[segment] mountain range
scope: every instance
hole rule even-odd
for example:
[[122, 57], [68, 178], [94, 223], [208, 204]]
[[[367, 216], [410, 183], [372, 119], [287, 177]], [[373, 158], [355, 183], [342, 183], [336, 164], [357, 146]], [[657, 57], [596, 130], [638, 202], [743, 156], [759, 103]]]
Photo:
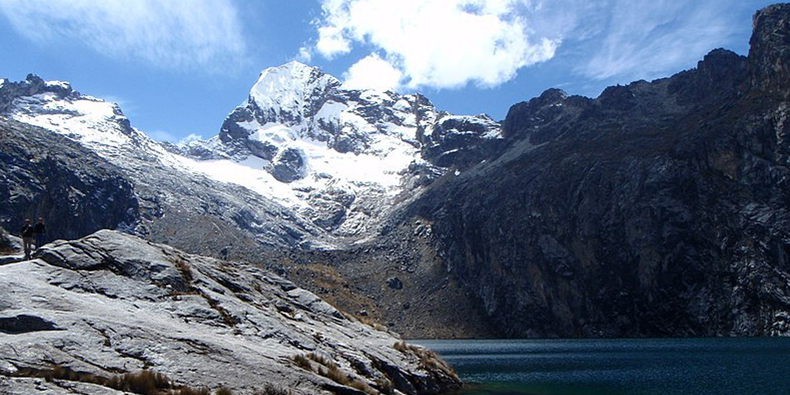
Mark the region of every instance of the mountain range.
[[229, 114], [215, 137], [179, 144], [157, 143], [135, 128], [117, 105], [77, 92], [66, 82], [46, 81], [32, 74], [19, 83], [0, 79], [0, 225], [15, 231], [26, 217], [45, 216], [55, 238], [75, 239], [108, 227], [191, 252], [227, 260], [242, 260], [271, 269], [356, 316], [376, 320], [409, 337], [575, 337], [790, 335], [790, 219], [788, 123], [790, 88], [790, 5], [769, 6], [756, 14], [749, 56], [715, 48], [692, 69], [667, 78], [609, 87], [597, 98], [574, 96], [553, 88], [526, 102], [515, 104], [500, 123], [485, 115], [454, 115], [436, 109], [424, 95], [344, 88], [342, 81], [297, 61], [264, 70], [244, 101]]

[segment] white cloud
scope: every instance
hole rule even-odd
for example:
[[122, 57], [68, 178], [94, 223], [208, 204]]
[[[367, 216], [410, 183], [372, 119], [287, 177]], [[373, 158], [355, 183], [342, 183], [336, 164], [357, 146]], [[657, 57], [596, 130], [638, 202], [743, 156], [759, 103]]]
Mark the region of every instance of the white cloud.
[[300, 47], [298, 52], [296, 56], [295, 57], [296, 60], [302, 63], [310, 63], [312, 59], [312, 53], [310, 49], [306, 46], [301, 46], [303, 47]]
[[246, 46], [236, 9], [229, 0], [187, 0], [169, 1], [147, 0], [126, 1], [120, 0], [2, 0], [0, 4], [0, 10], [19, 34], [37, 43], [54, 45], [65, 42], [78, 42], [107, 57], [124, 60], [142, 61], [163, 68], [219, 71], [246, 59]]
[[385, 60], [380, 58], [378, 54], [371, 54], [353, 65], [349, 69], [344, 75], [344, 88], [349, 89], [363, 89], [367, 88], [381, 90], [379, 91], [395, 90], [400, 86], [400, 82], [403, 77], [402, 73]]
[[170, 132], [162, 130], [154, 130], [156, 131], [145, 132], [150, 138], [156, 141], [163, 141], [172, 143], [177, 144], [186, 144], [193, 141], [199, 141], [204, 139], [201, 135], [194, 133], [188, 135], [180, 139], [174, 134]]
[[186, 144], [193, 141], [199, 141], [204, 140], [202, 136], [198, 134], [194, 133], [192, 133], [182, 139], [177, 143], [180, 144]]
[[520, 68], [553, 58], [559, 39], [555, 36], [536, 35], [524, 15], [537, 11], [530, 0], [323, 0], [323, 20], [319, 22], [316, 50], [329, 59], [349, 53], [354, 45], [372, 46], [376, 52], [384, 53], [390, 66], [399, 70], [409, 88], [424, 87], [451, 88], [463, 86], [471, 82], [481, 86], [495, 86], [512, 79]]
[[[322, 0], [323, 16], [317, 23], [317, 41], [312, 49], [328, 59], [348, 55], [380, 53], [385, 61], [402, 74], [401, 82], [408, 88], [430, 87], [441, 88], [463, 87], [470, 82], [483, 87], [494, 86], [511, 80], [522, 68], [557, 57], [559, 70], [589, 79], [625, 82], [639, 78], [651, 79], [669, 75], [680, 70], [692, 67], [710, 50], [730, 44], [742, 25], [748, 28], [748, 21], [737, 18], [761, 5], [733, 0], [390, 0]], [[359, 75], [348, 70], [348, 77]]]
[[608, 19], [604, 30], [590, 40], [592, 52], [585, 61], [576, 67], [577, 72], [594, 79], [605, 79], [613, 77], [640, 78], [650, 79], [691, 67], [709, 51], [728, 42], [736, 24], [726, 6], [717, 0], [699, 0], [691, 2], [682, 2], [675, 0], [616, 0], [608, 2]]
[[150, 138], [156, 141], [165, 141], [173, 143], [177, 142], [178, 138], [173, 134], [167, 131], [159, 130], [153, 131], [145, 132]]

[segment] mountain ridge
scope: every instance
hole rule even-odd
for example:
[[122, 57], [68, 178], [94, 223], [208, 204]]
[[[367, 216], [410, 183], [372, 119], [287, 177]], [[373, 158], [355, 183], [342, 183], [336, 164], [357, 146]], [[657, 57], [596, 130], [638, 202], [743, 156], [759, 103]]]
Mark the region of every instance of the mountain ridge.
[[509, 337], [571, 337], [732, 336], [787, 335], [790, 305], [787, 258], [787, 215], [785, 122], [788, 108], [782, 87], [786, 52], [775, 46], [767, 53], [785, 55], [763, 58], [760, 50], [790, 18], [790, 5], [779, 5], [757, 12], [749, 58], [715, 49], [694, 68], [666, 79], [609, 87], [595, 100], [549, 91], [537, 99], [514, 105], [503, 123], [503, 135], [518, 138], [504, 155], [425, 193], [407, 211], [405, 222], [416, 218], [433, 224], [434, 245], [448, 269], [479, 302], [486, 315]]
[[[280, 92], [287, 110], [259, 107], [253, 93], [271, 90], [257, 89], [228, 116], [217, 137], [180, 146], [157, 145], [131, 161], [120, 158], [123, 150], [103, 154], [133, 177], [143, 219], [132, 230], [153, 240], [216, 256], [249, 260], [274, 269], [357, 315], [373, 317], [397, 330], [416, 337], [493, 336], [555, 337], [779, 335], [788, 333], [786, 245], [788, 196], [784, 191], [788, 154], [786, 143], [788, 33], [789, 5], [776, 5], [757, 12], [748, 58], [723, 49], [712, 50], [694, 68], [667, 78], [608, 87], [596, 98], [574, 97], [554, 88], [531, 100], [512, 106], [501, 126], [489, 118], [442, 114], [424, 96], [344, 89], [318, 71], [295, 62], [282, 67], [300, 70], [302, 85], [318, 84], [300, 93]], [[23, 120], [48, 104], [27, 101], [13, 113]], [[337, 165], [348, 159], [357, 168], [372, 170], [363, 178]], [[150, 181], [133, 173], [149, 166], [157, 169]], [[277, 80], [273, 69], [259, 78], [264, 85]], [[156, 189], [164, 181], [179, 183], [175, 191]], [[40, 120], [67, 122], [47, 112]]]

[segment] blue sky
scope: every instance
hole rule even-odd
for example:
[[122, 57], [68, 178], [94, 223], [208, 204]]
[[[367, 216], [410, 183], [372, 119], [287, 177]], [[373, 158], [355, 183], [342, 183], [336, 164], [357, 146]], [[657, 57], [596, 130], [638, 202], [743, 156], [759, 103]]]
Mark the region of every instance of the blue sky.
[[66, 80], [80, 92], [119, 103], [133, 125], [155, 138], [177, 141], [193, 133], [207, 138], [217, 133], [226, 115], [245, 99], [262, 69], [295, 60], [314, 65], [343, 80], [350, 87], [371, 87], [426, 94], [439, 109], [461, 114], [487, 113], [501, 120], [511, 105], [538, 95], [547, 88], [558, 87], [569, 93], [595, 97], [608, 85], [663, 77], [692, 67], [711, 49], [723, 47], [746, 55], [753, 12], [773, 2], [753, 0], [387, 0], [101, 0], [0, 0], [0, 76], [16, 81], [33, 72], [48, 80]]

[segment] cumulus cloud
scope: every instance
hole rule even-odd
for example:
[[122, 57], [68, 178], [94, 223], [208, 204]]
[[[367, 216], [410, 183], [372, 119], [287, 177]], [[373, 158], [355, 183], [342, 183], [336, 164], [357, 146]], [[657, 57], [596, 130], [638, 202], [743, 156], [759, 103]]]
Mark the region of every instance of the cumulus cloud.
[[373, 72], [372, 65], [401, 72], [401, 86], [412, 89], [422, 87], [445, 88], [463, 87], [470, 83], [484, 87], [496, 86], [510, 80], [523, 68], [558, 57], [562, 59], [561, 70], [592, 80], [627, 81], [640, 78], [651, 79], [691, 67], [711, 49], [728, 45], [741, 25], [748, 29], [748, 22], [736, 18], [757, 6], [730, 0], [399, 0], [322, 0], [323, 14], [317, 22], [317, 40], [311, 50], [330, 60], [344, 55], [355, 56], [361, 51], [363, 58], [345, 74], [358, 85], [363, 81], [378, 82], [373, 78], [362, 78], [363, 71]]
[[537, 10], [531, 1], [522, 0], [359, 0], [323, 0], [323, 18], [318, 24], [318, 38], [315, 48], [320, 54], [329, 59], [349, 53], [355, 45], [372, 46], [374, 51], [383, 53], [385, 58], [367, 57], [353, 66], [357, 70], [348, 72], [348, 76], [358, 76], [361, 71], [373, 67], [386, 68], [382, 62], [389, 63], [389, 70], [397, 70], [403, 77], [402, 82], [409, 88], [425, 87], [448, 88], [462, 87], [471, 82], [481, 86], [495, 86], [512, 79], [520, 68], [552, 58], [560, 41], [556, 36], [537, 35], [524, 15]]
[[229, 0], [187, 0], [169, 1], [147, 0], [126, 1], [120, 0], [2, 0], [0, 4], [0, 11], [19, 34], [39, 44], [56, 44], [64, 42], [78, 42], [107, 57], [125, 60], [141, 61], [163, 68], [219, 71], [246, 58], [246, 46], [236, 8]]
[[377, 54], [371, 54], [353, 65], [349, 69], [344, 75], [344, 88], [349, 89], [362, 89], [369, 88], [383, 91], [396, 89], [400, 86], [400, 82], [403, 77], [401, 71], [396, 68]]

